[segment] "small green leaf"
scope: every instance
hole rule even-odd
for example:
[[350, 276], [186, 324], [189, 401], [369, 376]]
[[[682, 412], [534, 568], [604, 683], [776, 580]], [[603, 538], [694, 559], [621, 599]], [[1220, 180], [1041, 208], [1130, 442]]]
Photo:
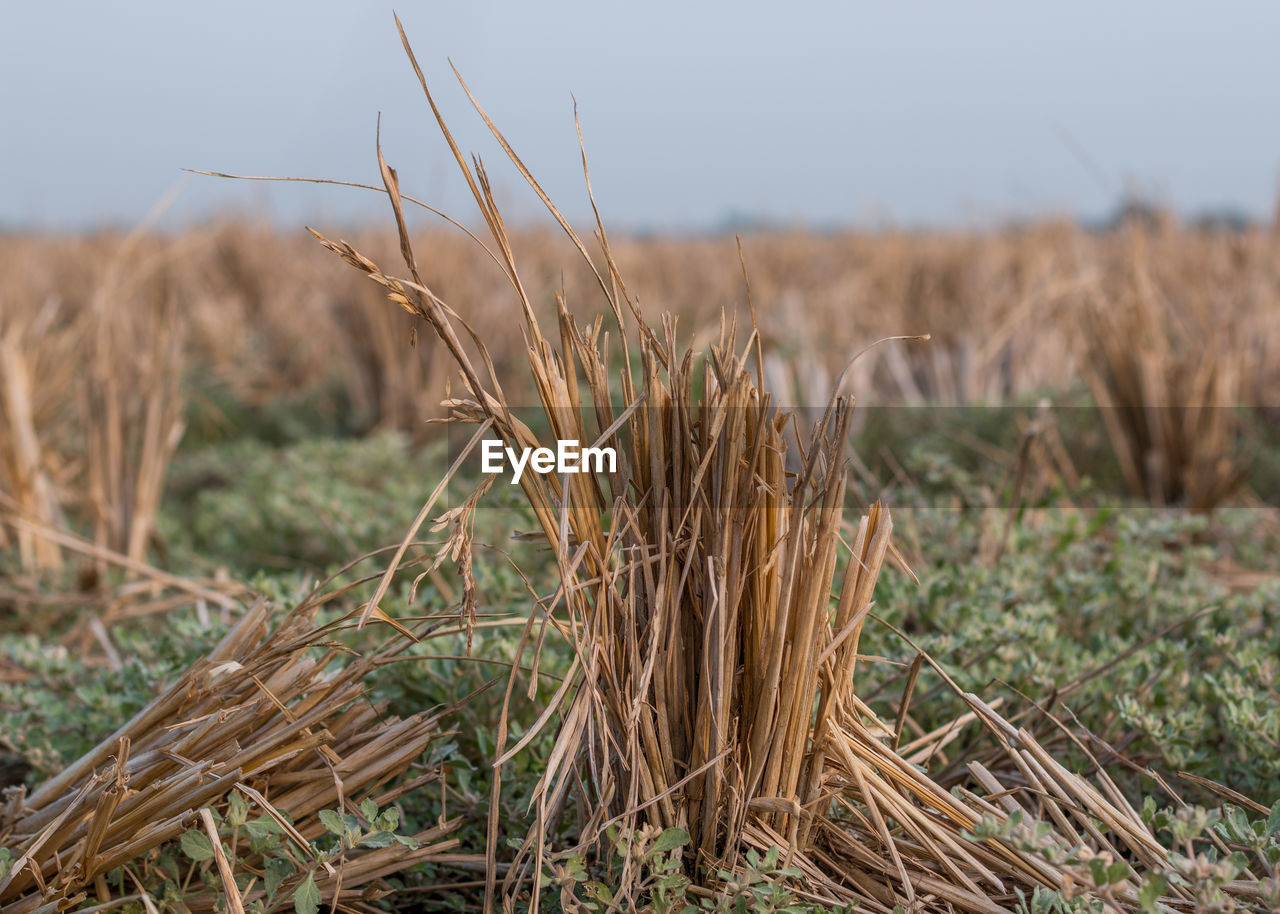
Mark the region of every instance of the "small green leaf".
[[1140, 906], [1144, 910], [1155, 910], [1156, 904], [1163, 895], [1168, 885], [1167, 880], [1162, 876], [1153, 874], [1148, 876], [1144, 881], [1138, 896]]
[[663, 853], [688, 844], [691, 836], [685, 830], [677, 828], [667, 828], [658, 838], [654, 844], [652, 849], [654, 853]]
[[268, 902], [274, 899], [275, 895], [284, 879], [291, 875], [295, 872], [295, 865], [289, 859], [281, 857], [269, 857], [265, 863], [265, 886]]
[[1128, 865], [1122, 861], [1117, 861], [1108, 867], [1106, 873], [1107, 884], [1117, 884], [1125, 881], [1128, 876]]
[[245, 828], [252, 842], [265, 842], [269, 839], [282, 833], [282, 829], [276, 821], [268, 817], [264, 816], [245, 823]]
[[[171, 855], [166, 853], [159, 856], [157, 860], [157, 865], [160, 870], [174, 880], [179, 879], [180, 875], [177, 860]], [[0, 855], [0, 864], [3, 863], [2, 855]]]
[[1242, 809], [1231, 807], [1225, 819], [1225, 824], [1227, 827], [1229, 835], [1235, 840], [1240, 841], [1246, 839], [1248, 832], [1248, 825], [1246, 817]]
[[590, 882], [583, 885], [583, 891], [588, 897], [593, 899], [602, 903], [607, 907], [611, 906], [615, 900], [611, 890], [606, 886], [599, 882]]
[[212, 844], [207, 836], [202, 831], [191, 829], [183, 833], [181, 840], [181, 846], [184, 853], [193, 861], [200, 862], [211, 859], [215, 856]]
[[365, 819], [372, 823], [378, 815], [378, 805], [371, 799], [366, 799], [360, 803], [361, 812]]
[[372, 848], [381, 848], [390, 846], [393, 842], [394, 837], [391, 832], [381, 831], [377, 831], [367, 835], [359, 842], [362, 846]]
[[296, 889], [293, 896], [295, 910], [296, 914], [317, 914], [321, 898], [320, 893], [316, 885], [312, 874], [308, 874], [306, 878]]
[[1267, 831], [1271, 834], [1276, 834], [1280, 833], [1280, 801], [1277, 801], [1271, 809], [1267, 822]]
[[248, 805], [238, 791], [232, 791], [228, 796], [228, 804], [229, 806], [227, 818], [228, 823], [234, 828], [244, 825], [247, 819], [248, 811]]
[[246, 824], [250, 828], [257, 828], [263, 835], [270, 834], [283, 834], [283, 829], [276, 819], [267, 815], [263, 815]]
[[318, 815], [321, 822], [324, 826], [326, 830], [335, 835], [342, 836], [345, 829], [345, 827], [342, 817], [335, 811], [326, 809], [319, 811]]

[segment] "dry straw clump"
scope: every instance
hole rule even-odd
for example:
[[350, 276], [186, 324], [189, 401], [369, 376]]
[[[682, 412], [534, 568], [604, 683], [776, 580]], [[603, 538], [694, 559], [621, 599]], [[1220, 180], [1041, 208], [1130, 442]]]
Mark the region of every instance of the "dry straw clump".
[[1155, 505], [1180, 504], [1206, 511], [1227, 499], [1242, 481], [1245, 471], [1236, 443], [1241, 426], [1241, 410], [1253, 399], [1256, 406], [1271, 403], [1277, 392], [1264, 390], [1266, 332], [1254, 338], [1266, 325], [1256, 291], [1231, 281], [1246, 251], [1197, 258], [1193, 266], [1222, 283], [1213, 296], [1188, 295], [1153, 269], [1157, 257], [1174, 255], [1167, 236], [1135, 224], [1126, 240], [1130, 251], [1124, 262], [1109, 264], [1115, 279], [1091, 290], [1084, 313], [1088, 344], [1083, 365], [1129, 490]]
[[[0, 508], [37, 526], [64, 530], [89, 529], [97, 546], [121, 554], [134, 563], [145, 561], [156, 534], [156, 521], [169, 463], [184, 431], [185, 397], [181, 389], [186, 343], [186, 325], [179, 297], [155, 278], [182, 259], [193, 238], [173, 239], [156, 250], [146, 246], [144, 227], [127, 237], [82, 244], [84, 259], [56, 277], [56, 291], [20, 270], [0, 277], [0, 485]], [[17, 541], [21, 566], [26, 571], [60, 568], [65, 560], [64, 549], [52, 539], [11, 525], [7, 533]], [[34, 263], [35, 241], [13, 242], [15, 263]], [[0, 523], [0, 545], [5, 539], [4, 525]]]
[[[565, 815], [576, 814], [582, 849], [599, 849], [606, 829], [678, 828], [688, 833], [683, 868], [705, 884], [739, 868], [747, 849], [778, 846], [802, 874], [794, 890], [818, 902], [863, 904], [869, 910], [999, 911], [1015, 901], [1014, 890], [1040, 886], [1093, 895], [1111, 909], [1138, 909], [1142, 874], [1165, 867], [1167, 854], [1102, 770], [1091, 781], [1067, 771], [1027, 730], [1014, 727], [973, 694], [958, 724], [901, 746], [900, 727], [878, 719], [858, 697], [858, 637], [871, 616], [875, 583], [893, 549], [891, 514], [878, 503], [855, 523], [846, 525], [844, 455], [853, 402], [835, 395], [803, 447], [797, 473], [787, 472], [786, 413], [773, 408], [762, 388], [761, 340], [754, 322], [743, 346], [725, 323], [704, 356], [677, 345], [674, 317], [649, 325], [629, 294], [597, 216], [601, 267], [476, 102], [476, 110], [588, 264], [618, 334], [612, 345], [602, 317], [581, 326], [560, 298], [555, 329], [545, 333], [520, 273], [482, 161], [470, 166], [451, 136], [414, 61], [426, 97], [480, 208], [493, 243], [487, 249], [515, 291], [522, 311], [527, 360], [548, 438], [540, 438], [507, 398], [483, 342], [423, 279], [406, 224], [396, 172], [378, 155], [409, 276], [396, 278], [345, 241], [323, 243], [386, 289], [392, 301], [429, 324], [459, 367], [464, 391], [447, 401], [455, 420], [479, 425], [471, 444], [487, 433], [516, 449], [544, 446], [559, 438], [616, 445], [619, 466], [603, 476], [525, 474], [520, 482], [559, 570], [559, 587], [531, 613], [519, 654], [537, 656], [544, 637], [562, 636], [572, 649], [571, 672], [535, 727], [513, 743], [504, 726], [498, 734], [493, 808], [496, 812], [501, 768], [546, 726], [556, 727], [554, 746], [532, 802], [530, 834], [507, 873], [506, 890], [543, 878], [548, 836]], [[926, 772], [935, 751], [972, 719], [986, 727], [998, 764], [971, 764], [969, 789], [946, 790]], [[635, 860], [627, 862], [613, 900], [619, 909], [643, 906]], [[1105, 887], [1068, 862], [1083, 854], [1112, 862]], [[490, 823], [488, 907], [496, 903], [497, 812]], [[486, 485], [450, 517], [462, 532]], [[1174, 886], [1165, 901], [1187, 907], [1190, 892]], [[1016, 825], [1024, 815], [1042, 824], [1030, 833]], [[460, 532], [452, 546], [464, 557], [470, 544]], [[1256, 884], [1239, 884], [1233, 891], [1256, 894]], [[519, 686], [513, 671], [507, 697]]]

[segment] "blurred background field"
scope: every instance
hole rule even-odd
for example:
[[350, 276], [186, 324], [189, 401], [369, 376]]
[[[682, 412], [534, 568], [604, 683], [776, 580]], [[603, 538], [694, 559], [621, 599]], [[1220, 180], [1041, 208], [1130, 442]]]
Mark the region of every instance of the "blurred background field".
[[[613, 246], [630, 291], [645, 314], [675, 313], [682, 339], [709, 341], [725, 313], [747, 322], [747, 281], [764, 342], [766, 383], [779, 403], [821, 408], [850, 360], [843, 389], [858, 399], [858, 428], [891, 432], [913, 411], [960, 407], [1015, 436], [1019, 410], [1042, 401], [1071, 428], [1071, 448], [1089, 448], [1090, 467], [1064, 468], [1073, 479], [1083, 473], [1156, 505], [1275, 504], [1277, 475], [1266, 437], [1280, 407], [1280, 238], [1269, 230], [1219, 231], [1185, 227], [1164, 214], [1141, 212], [1104, 231], [1087, 232], [1063, 222], [1037, 223], [989, 234], [745, 234], [740, 265], [734, 237], [619, 239]], [[0, 278], [0, 334], [6, 426], [0, 492], [32, 516], [77, 530], [137, 561], [148, 556], [164, 491], [175, 455], [184, 464], [200, 449], [247, 439], [275, 446], [393, 432], [414, 452], [431, 443], [449, 371], [437, 341], [415, 334], [411, 316], [384, 306], [378, 287], [346, 272], [312, 239], [239, 222], [172, 234], [0, 237], [6, 268]], [[461, 232], [441, 230], [422, 235], [428, 283], [484, 339], [516, 405], [536, 402], [517, 376], [525, 348], [503, 274]], [[524, 281], [546, 317], [558, 293], [583, 321], [602, 307], [599, 293], [563, 238], [543, 229], [517, 235]], [[58, 564], [57, 550], [11, 529], [26, 569]], [[385, 259], [395, 252], [395, 238], [368, 232], [347, 239]], [[880, 462], [875, 446], [861, 447], [863, 462]], [[199, 478], [182, 491], [199, 495]]]

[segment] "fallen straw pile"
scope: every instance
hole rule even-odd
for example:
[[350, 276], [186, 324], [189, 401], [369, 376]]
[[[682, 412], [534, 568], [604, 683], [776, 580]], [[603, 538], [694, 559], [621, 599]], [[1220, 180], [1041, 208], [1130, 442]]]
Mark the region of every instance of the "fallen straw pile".
[[[580, 327], [558, 298], [558, 328], [545, 335], [523, 283], [482, 162], [469, 166], [445, 125], [415, 61], [418, 78], [492, 235], [491, 257], [504, 271], [521, 304], [529, 364], [551, 438], [616, 445], [619, 466], [603, 477], [524, 474], [520, 484], [558, 563], [560, 587], [531, 617], [519, 651], [536, 654], [549, 628], [569, 640], [574, 657], [569, 676], [535, 727], [513, 744], [499, 731], [496, 772], [544, 726], [558, 725], [555, 745], [533, 801], [534, 823], [504, 885], [508, 892], [545, 871], [547, 837], [561, 817], [577, 809], [582, 847], [599, 850], [605, 829], [678, 828], [688, 832], [684, 871], [702, 885], [716, 885], [719, 870], [735, 871], [747, 849], [777, 846], [803, 875], [794, 888], [802, 896], [829, 903], [860, 902], [868, 910], [1000, 911], [1037, 886], [1090, 895], [1110, 910], [1132, 910], [1155, 898], [1175, 910], [1193, 906], [1189, 888], [1152, 882], [1140, 902], [1145, 876], [1168, 869], [1167, 853], [1103, 771], [1089, 781], [1064, 769], [1026, 729], [1015, 728], [973, 694], [965, 718], [986, 726], [1002, 764], [970, 766], [970, 789], [945, 790], [923, 768], [958, 726], [900, 746], [900, 728], [879, 721], [857, 695], [858, 644], [882, 565], [892, 555], [890, 514], [877, 504], [858, 522], [850, 543], [844, 542], [844, 448], [853, 404], [834, 396], [799, 458], [800, 472], [788, 475], [783, 432], [789, 417], [771, 407], [760, 380], [761, 344], [755, 329], [740, 350], [729, 327], [703, 358], [677, 346], [673, 317], [651, 328], [628, 294], [597, 216], [602, 270], [477, 103], [476, 111], [592, 268], [619, 332], [614, 353], [602, 318]], [[473, 359], [455, 328], [467, 325], [425, 284], [411, 245], [395, 173], [378, 154], [409, 277], [396, 279], [344, 242], [322, 242], [387, 289], [392, 301], [428, 322], [458, 364], [466, 392], [448, 402], [455, 420], [474, 423], [512, 448], [545, 446], [507, 400], [481, 340]], [[619, 910], [643, 906], [636, 863], [627, 860], [613, 902]], [[488, 909], [496, 902], [496, 817], [490, 820]], [[1257, 882], [1239, 882], [1227, 891], [1256, 896]], [[475, 510], [475, 496], [453, 513]]]
[[[348, 903], [365, 898], [371, 880], [444, 855], [458, 843], [449, 836], [459, 820], [446, 821], [404, 840], [394, 834], [393, 818], [379, 817], [396, 798], [440, 779], [437, 766], [406, 780], [402, 777], [443, 734], [437, 712], [422, 712], [400, 720], [362, 698], [364, 678], [395, 646], [337, 667], [341, 646], [331, 640], [338, 622], [319, 628], [313, 620], [321, 598], [300, 607], [273, 627], [270, 603], [258, 602], [218, 646], [109, 739], [25, 797], [21, 789], [8, 792], [0, 817], [0, 846], [11, 849], [13, 866], [0, 882], [0, 905], [7, 914], [64, 911], [94, 894], [99, 904], [135, 899], [156, 910], [146, 888], [166, 879], [187, 888], [180, 900], [191, 912], [240, 911], [256, 902], [288, 903], [300, 889], [317, 901]], [[316, 854], [312, 843], [325, 834], [338, 808], [348, 815], [347, 826], [366, 838], [379, 830], [385, 835], [346, 849], [330, 860]], [[184, 856], [157, 857], [160, 847], [181, 837]], [[112, 886], [106, 876], [120, 866], [129, 878]]]

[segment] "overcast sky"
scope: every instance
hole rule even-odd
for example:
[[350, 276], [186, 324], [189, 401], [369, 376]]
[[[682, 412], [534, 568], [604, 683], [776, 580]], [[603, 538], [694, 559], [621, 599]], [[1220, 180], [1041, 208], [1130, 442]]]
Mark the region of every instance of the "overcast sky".
[[[447, 66], [451, 58], [526, 162], [573, 218], [586, 215], [570, 95], [576, 95], [597, 197], [607, 222], [618, 228], [705, 229], [734, 216], [831, 225], [979, 225], [1031, 214], [1103, 215], [1128, 186], [1189, 212], [1229, 208], [1269, 220], [1280, 174], [1280, 2], [1113, 2], [778, 3], [620, 2], [425, 3], [401, 0], [398, 9], [425, 72], [463, 147], [485, 157], [512, 219], [539, 212], [468, 105]], [[175, 225], [229, 211], [269, 215], [282, 224], [383, 219], [385, 207], [370, 195], [337, 187], [255, 185], [182, 175], [182, 168], [376, 181], [375, 123], [381, 111], [384, 149], [407, 189], [470, 219], [471, 209], [401, 48], [388, 3], [325, 0], [221, 0], [217, 3], [0, 0], [0, 226], [58, 230], [105, 224], [133, 226], [174, 186], [181, 188], [165, 219]]]

